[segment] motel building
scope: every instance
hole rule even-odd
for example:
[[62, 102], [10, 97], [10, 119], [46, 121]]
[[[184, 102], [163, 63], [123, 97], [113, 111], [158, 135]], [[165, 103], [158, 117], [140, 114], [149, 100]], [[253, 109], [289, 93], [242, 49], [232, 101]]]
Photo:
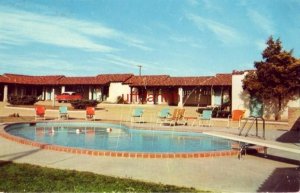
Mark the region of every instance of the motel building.
[[[56, 95], [60, 94], [67, 91], [72, 91], [81, 93], [84, 99], [95, 100], [110, 103], [117, 103], [121, 98], [124, 103], [135, 104], [164, 105], [169, 105], [182, 107], [187, 106], [203, 107], [212, 106], [212, 107], [219, 106], [224, 110], [230, 111], [234, 109], [241, 109], [246, 110], [245, 116], [249, 116], [249, 106], [250, 96], [242, 90], [242, 81], [248, 71], [237, 72], [233, 70], [233, 73], [223, 74], [217, 74], [213, 76], [183, 77], [172, 77], [168, 75], [146, 75], [138, 76], [131, 74], [101, 74], [96, 76], [82, 77], [69, 77], [62, 75], [32, 76], [28, 75], [12, 74], [6, 73], [0, 76], [0, 100], [6, 102], [10, 96], [15, 95], [23, 96], [24, 95], [32, 95], [43, 101], [49, 100], [50, 101], [55, 100]], [[288, 107], [300, 108], [300, 91], [295, 100], [288, 103]], [[282, 119], [287, 119], [288, 113], [287, 108], [282, 115]]]

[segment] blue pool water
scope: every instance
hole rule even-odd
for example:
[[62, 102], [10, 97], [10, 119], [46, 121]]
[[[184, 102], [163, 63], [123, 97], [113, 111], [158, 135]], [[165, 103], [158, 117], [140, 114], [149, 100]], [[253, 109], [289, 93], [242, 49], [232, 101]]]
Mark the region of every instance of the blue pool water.
[[[121, 151], [128, 152], [169, 152], [173, 153], [180, 152], [197, 152], [206, 151], [231, 150], [231, 142], [227, 140], [198, 133], [167, 131], [139, 130], [122, 125], [86, 122], [69, 122], [65, 123], [53, 122], [46, 122], [44, 123], [37, 123], [36, 125], [24, 124], [18, 124], [10, 126], [6, 129], [7, 132], [13, 135], [39, 142], [64, 146], [81, 148], [99, 150]], [[107, 132], [107, 128], [112, 128], [112, 132]]]

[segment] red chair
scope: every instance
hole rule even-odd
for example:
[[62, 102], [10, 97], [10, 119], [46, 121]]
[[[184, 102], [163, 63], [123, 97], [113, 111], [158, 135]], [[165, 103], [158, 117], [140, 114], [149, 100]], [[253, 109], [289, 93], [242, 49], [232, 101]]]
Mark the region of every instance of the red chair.
[[229, 115], [228, 118], [228, 127], [230, 127], [233, 121], [234, 122], [238, 122], [238, 130], [240, 127], [242, 118], [243, 118], [245, 111], [243, 110], [233, 110], [232, 113], [232, 115]]
[[95, 108], [93, 107], [87, 107], [86, 110], [86, 120], [91, 119], [95, 120]]
[[45, 120], [45, 116], [46, 108], [43, 106], [36, 106], [35, 109], [35, 120], [41, 119]]

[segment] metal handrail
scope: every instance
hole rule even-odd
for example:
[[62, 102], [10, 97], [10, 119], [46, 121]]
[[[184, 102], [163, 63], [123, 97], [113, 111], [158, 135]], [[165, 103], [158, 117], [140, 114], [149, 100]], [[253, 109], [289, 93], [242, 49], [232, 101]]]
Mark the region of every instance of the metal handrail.
[[258, 138], [258, 120], [261, 119], [263, 123], [263, 129], [262, 127], [263, 131], [263, 139], [265, 139], [265, 121], [263, 117], [259, 117], [249, 116], [251, 117], [244, 119], [246, 120], [241, 128], [239, 132], [239, 136], [241, 136], [243, 131], [245, 128], [249, 120], [254, 120], [251, 123], [250, 128], [249, 126], [246, 132], [245, 137], [247, 137], [249, 132], [252, 128], [254, 124], [255, 121], [256, 125], [255, 123], [256, 128], [255, 126], [256, 130], [256, 135]]

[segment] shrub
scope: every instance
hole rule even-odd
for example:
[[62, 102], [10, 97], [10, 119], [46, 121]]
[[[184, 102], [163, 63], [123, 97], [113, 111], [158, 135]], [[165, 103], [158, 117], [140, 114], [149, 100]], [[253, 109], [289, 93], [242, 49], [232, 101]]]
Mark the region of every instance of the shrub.
[[73, 108], [76, 109], [86, 109], [88, 107], [96, 107], [99, 102], [95, 100], [76, 100], [71, 102], [70, 102]]
[[38, 101], [36, 96], [28, 95], [21, 96], [13, 95], [8, 97], [8, 103], [10, 103], [12, 105], [32, 105]]
[[117, 104], [127, 104], [129, 103], [125, 100], [124, 99], [122, 96], [118, 96], [117, 99]]
[[203, 113], [203, 110], [212, 110], [212, 117], [215, 118], [226, 118], [230, 115], [230, 111], [225, 110], [221, 110], [221, 108], [219, 107], [211, 108], [213, 107], [209, 107], [205, 108], [199, 108], [195, 111], [201, 114]]

